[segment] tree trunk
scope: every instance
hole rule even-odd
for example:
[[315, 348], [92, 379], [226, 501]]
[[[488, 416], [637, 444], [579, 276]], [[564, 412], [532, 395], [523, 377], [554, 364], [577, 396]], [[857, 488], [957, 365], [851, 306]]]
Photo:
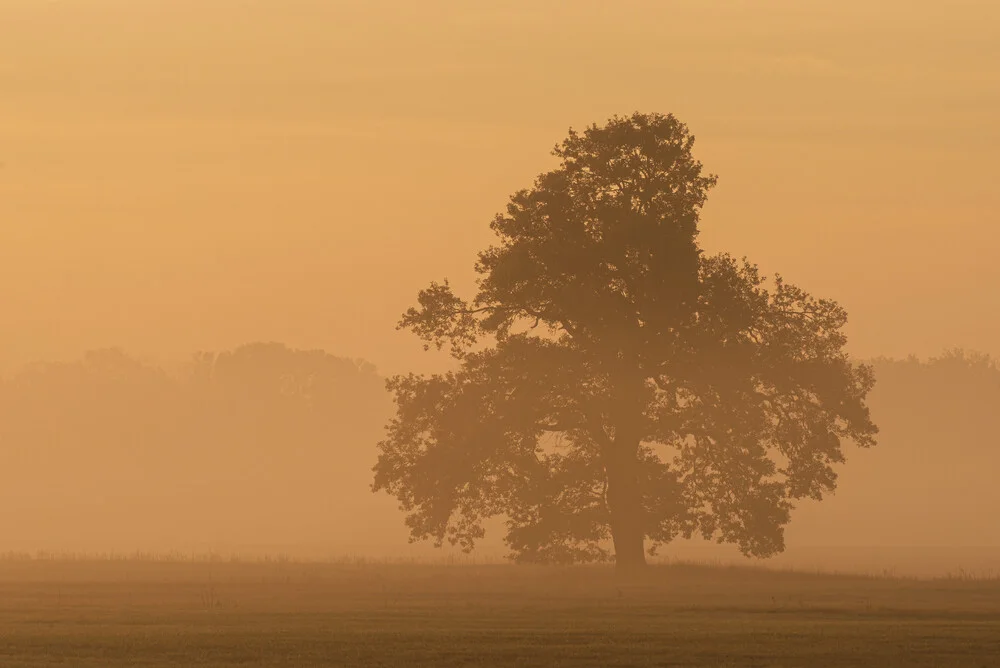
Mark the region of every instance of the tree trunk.
[[644, 545], [644, 532], [643, 511], [636, 469], [638, 444], [625, 444], [617, 441], [614, 445], [614, 450], [606, 460], [607, 486], [607, 501], [610, 514], [610, 521], [615, 553], [616, 571], [621, 574], [630, 574], [642, 571], [646, 565]]

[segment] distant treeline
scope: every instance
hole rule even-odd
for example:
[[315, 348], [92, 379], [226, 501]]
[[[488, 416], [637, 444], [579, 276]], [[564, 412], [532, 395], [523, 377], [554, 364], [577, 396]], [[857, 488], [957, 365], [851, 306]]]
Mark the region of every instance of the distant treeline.
[[[294, 350], [279, 344], [253, 344], [220, 354], [197, 354], [187, 365], [169, 372], [114, 350], [94, 351], [75, 363], [35, 363], [0, 381], [0, 550], [205, 550], [387, 553], [406, 549], [406, 534], [393, 500], [369, 493], [375, 447], [393, 405], [372, 365], [318, 351]], [[994, 519], [1000, 508], [1000, 367], [988, 357], [957, 352], [930, 361], [875, 359], [878, 383], [871, 397], [872, 412], [881, 429], [879, 448], [866, 451], [849, 448], [836, 496], [801, 508], [788, 531], [789, 544], [879, 545], [1000, 545], [1000, 525]]]
[[369, 364], [314, 351], [293, 350], [278, 344], [251, 344], [231, 352], [196, 355], [189, 364], [170, 373], [114, 350], [91, 352], [78, 362], [32, 364], [0, 384], [0, 549], [160, 550], [224, 546], [244, 550], [333, 545], [359, 550], [387, 544], [394, 528], [393, 542], [406, 540], [390, 499], [375, 498], [369, 490], [375, 445], [391, 406], [382, 379]]
[[846, 465], [842, 466], [836, 495], [801, 509], [788, 530], [789, 543], [856, 546], [1000, 546], [1000, 483], [1000, 365], [987, 355], [954, 351], [923, 362], [913, 357], [904, 360], [874, 359], [877, 382], [869, 401], [874, 419], [880, 427], [879, 446], [866, 452], [848, 448]]

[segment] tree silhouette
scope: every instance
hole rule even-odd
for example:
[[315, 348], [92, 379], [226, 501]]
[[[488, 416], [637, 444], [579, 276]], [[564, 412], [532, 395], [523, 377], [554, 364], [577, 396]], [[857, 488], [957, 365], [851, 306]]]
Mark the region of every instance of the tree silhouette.
[[852, 364], [844, 351], [846, 313], [836, 302], [815, 298], [778, 277], [768, 285], [753, 264], [724, 255], [707, 256], [697, 244], [699, 213], [715, 180], [692, 155], [693, 137], [673, 115], [636, 114], [570, 134], [554, 151], [559, 167], [538, 177], [532, 188], [517, 192], [490, 225], [500, 241], [478, 255], [478, 291], [470, 302], [455, 295], [446, 281], [423, 290], [399, 323], [439, 349], [448, 345], [459, 370], [434, 376], [400, 375], [387, 382], [398, 409], [381, 441], [373, 488], [397, 497], [413, 539], [447, 540], [471, 551], [488, 517], [505, 517], [513, 559], [523, 562], [575, 562], [607, 559], [610, 538], [619, 570], [644, 566], [647, 539], [650, 553], [676, 537], [695, 534], [738, 545], [745, 555], [768, 556], [783, 550], [783, 534], [794, 500], [833, 491], [844, 438], [871, 447], [877, 433], [864, 400], [875, 382], [870, 366]]

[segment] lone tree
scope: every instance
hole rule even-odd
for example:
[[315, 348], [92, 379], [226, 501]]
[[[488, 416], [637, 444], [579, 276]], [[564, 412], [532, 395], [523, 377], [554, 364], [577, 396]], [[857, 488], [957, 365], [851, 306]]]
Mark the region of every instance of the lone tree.
[[619, 570], [643, 567], [646, 554], [682, 534], [736, 544], [747, 557], [780, 553], [794, 501], [834, 490], [845, 438], [863, 447], [874, 445], [877, 431], [864, 401], [875, 380], [870, 366], [853, 365], [844, 351], [846, 313], [836, 302], [813, 297], [778, 277], [766, 283], [756, 266], [724, 254], [709, 256], [697, 244], [699, 213], [715, 180], [692, 155], [693, 135], [672, 115], [636, 114], [570, 134], [554, 151], [560, 166], [538, 177], [532, 188], [517, 192], [491, 225], [499, 242], [478, 255], [478, 291], [470, 302], [455, 295], [446, 280], [424, 289], [399, 323], [439, 349], [446, 346], [461, 365], [457, 371], [433, 376], [405, 375], [388, 380], [398, 409], [379, 448], [373, 487], [398, 498], [413, 540], [433, 538], [472, 549], [488, 517], [506, 517], [506, 541], [516, 562], [568, 562], [607, 560], [611, 541]]

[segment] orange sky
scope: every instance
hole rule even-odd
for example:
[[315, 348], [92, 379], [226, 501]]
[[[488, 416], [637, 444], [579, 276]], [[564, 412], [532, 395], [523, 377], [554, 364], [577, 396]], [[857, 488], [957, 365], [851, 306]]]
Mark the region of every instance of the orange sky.
[[1000, 354], [1000, 190], [995, 186], [1000, 148], [1000, 9], [996, 2], [725, 1], [503, 2], [260, 0], [0, 0], [0, 369], [31, 359], [72, 357], [89, 348], [119, 345], [145, 358], [168, 359], [265, 338], [370, 359], [386, 372], [434, 369], [442, 360], [422, 354], [419, 342], [393, 326], [426, 282], [444, 277], [468, 286], [475, 252], [490, 241], [488, 222], [510, 194], [552, 164], [548, 151], [568, 129], [636, 110], [674, 112], [698, 135], [696, 154], [721, 180], [704, 213], [703, 244], [743, 255], [815, 293], [840, 300], [851, 312], [851, 348], [857, 355], [930, 355], [956, 345]]

